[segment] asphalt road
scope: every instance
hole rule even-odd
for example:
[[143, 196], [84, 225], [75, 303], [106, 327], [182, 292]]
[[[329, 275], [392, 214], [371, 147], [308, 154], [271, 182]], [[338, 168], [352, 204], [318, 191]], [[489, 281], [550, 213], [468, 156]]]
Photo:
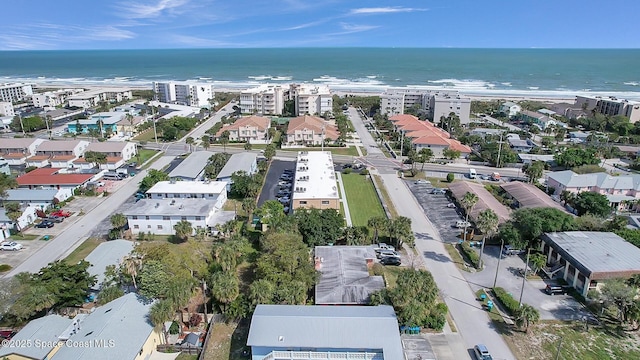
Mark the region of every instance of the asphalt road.
[[[131, 198], [138, 188], [138, 182], [147, 174], [147, 170], [142, 170], [139, 174], [133, 177], [123, 181], [127, 182], [117, 191], [108, 196], [104, 201], [100, 203], [92, 209], [84, 209], [86, 213], [71, 226], [67, 228], [64, 232], [47, 242], [47, 244], [39, 249], [22, 263], [7, 273], [4, 277], [11, 277], [21, 272], [29, 272], [34, 273], [39, 271], [43, 267], [52, 262], [63, 258], [67, 256], [87, 239], [99, 224], [103, 224], [106, 219], [124, 203]], [[171, 162], [173, 156], [163, 156], [151, 165], [150, 169], [160, 169]]]

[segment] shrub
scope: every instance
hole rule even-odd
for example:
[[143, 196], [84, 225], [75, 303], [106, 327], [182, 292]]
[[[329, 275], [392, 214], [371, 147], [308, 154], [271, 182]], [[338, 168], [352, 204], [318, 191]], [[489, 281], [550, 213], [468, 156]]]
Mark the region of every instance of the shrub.
[[384, 273], [384, 267], [382, 264], [378, 263], [374, 263], [372, 267], [372, 271], [375, 276], [382, 276]]
[[360, 172], [361, 174], [362, 175], [369, 175], [369, 171], [368, 169], [364, 169]]
[[441, 330], [444, 326], [446, 322], [446, 315], [448, 311], [448, 307], [443, 303], [438, 303], [430, 312], [425, 319], [425, 325], [429, 328], [437, 330]]
[[197, 327], [202, 321], [202, 316], [198, 314], [194, 314], [190, 317], [189, 322], [190, 327]]
[[6, 272], [12, 269], [12, 267], [10, 265], [6, 264], [0, 264], [0, 272]]
[[342, 171], [344, 175], [345, 174], [349, 174], [353, 171], [352, 170], [351, 168], [347, 168]]
[[169, 334], [170, 334], [174, 335], [179, 333], [180, 331], [180, 327], [178, 323], [179, 322], [173, 321], [170, 326], [169, 329]]
[[458, 246], [461, 250], [464, 256], [470, 261], [473, 266], [477, 268], [479, 264], [479, 256], [474, 249], [472, 249], [468, 242], [462, 242], [462, 244]]
[[500, 287], [498, 287], [493, 289], [493, 292], [497, 299], [504, 307], [510, 315], [514, 315], [520, 307], [518, 301], [511, 296], [506, 290]]
[[455, 177], [456, 176], [452, 173], [448, 173], [446, 178], [447, 182], [448, 182], [450, 183], [454, 181]]

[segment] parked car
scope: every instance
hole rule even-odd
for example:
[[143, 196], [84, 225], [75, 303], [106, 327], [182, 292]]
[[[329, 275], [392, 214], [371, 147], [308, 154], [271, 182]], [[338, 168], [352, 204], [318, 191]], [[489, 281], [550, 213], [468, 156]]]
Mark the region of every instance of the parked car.
[[547, 285], [545, 288], [545, 293], [549, 294], [547, 295], [565, 294], [569, 291], [570, 287], [569, 286], [555, 285]]
[[64, 218], [71, 216], [71, 214], [70, 212], [59, 209], [52, 212], [49, 216], [54, 217], [66, 217]]
[[63, 222], [65, 218], [64, 217], [56, 216], [50, 216], [48, 217], [43, 220], [48, 221], [55, 223], [61, 223]]
[[285, 204], [290, 202], [290, 198], [287, 196], [285, 196], [280, 198], [277, 200], [281, 203]]
[[455, 227], [460, 228], [470, 227], [471, 225], [471, 223], [467, 221], [463, 220], [459, 220], [457, 221], [456, 222]]
[[505, 245], [502, 251], [504, 255], [519, 255], [525, 252], [524, 250], [514, 248], [510, 245]]
[[34, 226], [37, 228], [50, 228], [54, 227], [54, 223], [50, 221], [46, 220], [44, 220], [42, 221], [36, 225]]
[[421, 179], [414, 181], [414, 184], [419, 184], [430, 185], [431, 183], [430, 181], [422, 179]]
[[0, 250], [5, 251], [17, 251], [23, 249], [23, 246], [20, 244], [14, 241], [10, 242], [2, 242], [0, 245]]
[[396, 251], [390, 250], [382, 250], [378, 252], [377, 253], [377, 258], [382, 259], [380, 258], [389, 257], [399, 257], [398, 253]]
[[388, 257], [383, 257], [380, 261], [381, 264], [386, 265], [392, 265], [397, 266], [401, 265], [401, 260], [399, 257], [391, 256], [386, 256]]
[[18, 332], [11, 330], [0, 330], [0, 339], [10, 340]]
[[493, 360], [493, 359], [490, 353], [485, 345], [481, 344], [478, 344], [474, 346], [474, 353], [477, 360]]
[[392, 246], [385, 243], [379, 243], [373, 246], [376, 253], [377, 252], [384, 250], [388, 250], [395, 251], [395, 248]]
[[432, 189], [430, 193], [433, 194], [446, 194], [446, 190], [444, 189], [439, 188], [436, 188]]
[[456, 208], [456, 205], [453, 203], [448, 203], [447, 206], [449, 208]]

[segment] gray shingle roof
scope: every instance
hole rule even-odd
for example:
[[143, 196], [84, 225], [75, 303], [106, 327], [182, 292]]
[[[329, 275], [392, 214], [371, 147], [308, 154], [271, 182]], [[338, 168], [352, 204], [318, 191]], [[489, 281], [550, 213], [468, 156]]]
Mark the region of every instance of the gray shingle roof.
[[640, 190], [640, 175], [635, 174], [616, 176], [612, 176], [606, 173], [577, 174], [570, 170], [563, 171], [550, 173], [548, 177], [556, 181], [566, 187], [597, 187], [601, 189], [630, 190]]
[[640, 274], [640, 249], [611, 232], [590, 232], [573, 231], [569, 232], [549, 233], [542, 236], [543, 241], [549, 244], [564, 258], [586, 275], [590, 275], [592, 280], [597, 280], [628, 277], [634, 274]]
[[522, 182], [517, 181], [501, 184], [500, 186], [519, 203], [519, 208], [540, 208], [544, 207], [555, 208], [563, 211], [567, 211], [560, 204], [553, 200], [541, 190], [535, 186], [530, 184], [526, 184]]
[[218, 175], [217, 178], [218, 179], [230, 178], [232, 174], [238, 171], [244, 171], [250, 173], [252, 169], [252, 165], [256, 162], [257, 156], [258, 155], [254, 153], [245, 152], [241, 153], [237, 153], [232, 155], [227, 162]]
[[86, 359], [99, 360], [124, 359], [135, 359], [142, 347], [153, 331], [154, 327], [149, 321], [148, 316], [152, 303], [146, 302], [135, 293], [129, 293], [102, 306], [98, 307], [81, 322], [80, 329], [76, 334], [71, 336], [70, 340], [95, 343], [101, 340], [108, 341], [112, 340], [115, 346], [107, 346], [98, 348], [92, 347], [68, 347], [64, 346], [53, 356], [57, 360], [82, 360]]
[[368, 304], [370, 294], [385, 287], [384, 281], [381, 276], [370, 276], [368, 271], [367, 260], [376, 261], [375, 251], [372, 246], [316, 246], [315, 251], [315, 257], [322, 262], [318, 263], [320, 275], [315, 288], [315, 301], [316, 305], [341, 304]]
[[277, 349], [304, 348], [351, 349], [354, 351], [373, 350], [383, 351], [385, 360], [395, 360], [404, 358], [399, 332], [399, 328], [395, 313], [392, 307], [387, 305], [377, 306], [315, 306], [293, 305], [258, 305], [252, 318], [247, 345]]
[[58, 340], [58, 336], [63, 333], [66, 328], [72, 323], [71, 319], [57, 315], [49, 315], [31, 321], [14, 336], [11, 343], [15, 346], [4, 346], [0, 347], [0, 356], [6, 356], [10, 354], [16, 354], [35, 359], [43, 359], [53, 348], [53, 346], [16, 346], [30, 341], [32, 345], [37, 342], [40, 344], [55, 344]]
[[215, 152], [205, 151], [196, 151], [191, 154], [185, 159], [169, 173], [169, 178], [178, 178], [176, 177], [191, 179], [196, 179], [201, 174], [205, 167], [209, 158], [215, 154]]
[[52, 201], [59, 190], [53, 189], [12, 189], [7, 191], [7, 196], [6, 201], [33, 202], [43, 202]]
[[99, 245], [84, 259], [92, 265], [88, 269], [89, 275], [96, 275], [97, 281], [93, 288], [99, 289], [105, 278], [104, 274], [107, 266], [112, 265], [119, 266], [123, 258], [129, 254], [134, 249], [134, 242], [120, 239], [121, 240], [113, 240], [99, 244]]

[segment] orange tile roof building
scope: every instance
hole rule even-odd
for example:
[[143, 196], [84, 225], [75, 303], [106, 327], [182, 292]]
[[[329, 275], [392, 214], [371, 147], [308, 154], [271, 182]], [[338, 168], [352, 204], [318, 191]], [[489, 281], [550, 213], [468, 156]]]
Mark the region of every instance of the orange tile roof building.
[[269, 118], [260, 116], [253, 115], [238, 119], [232, 124], [224, 126], [216, 133], [216, 138], [219, 138], [224, 131], [229, 131], [229, 140], [234, 141], [254, 143], [263, 142], [268, 140], [268, 130], [271, 126], [271, 122]]
[[60, 173], [60, 169], [50, 168], [39, 168], [18, 177], [16, 180], [20, 188], [27, 188], [31, 189], [40, 188], [54, 188], [59, 189], [63, 187], [71, 188], [75, 188], [84, 184], [89, 181], [95, 174], [64, 173]]
[[322, 144], [323, 139], [329, 139], [332, 141], [336, 141], [339, 137], [339, 133], [337, 127], [321, 118], [307, 115], [303, 115], [292, 119], [289, 121], [286, 133], [286, 144], [289, 146], [318, 146]]
[[423, 121], [412, 115], [406, 114], [390, 116], [389, 120], [393, 123], [396, 130], [404, 133], [404, 136], [411, 139], [411, 143], [416, 151], [420, 151], [423, 148], [430, 148], [436, 158], [443, 158], [443, 150], [450, 149], [460, 151], [461, 157], [465, 157], [471, 153], [471, 149], [457, 140], [451, 138], [449, 133], [437, 127], [429, 121]]

